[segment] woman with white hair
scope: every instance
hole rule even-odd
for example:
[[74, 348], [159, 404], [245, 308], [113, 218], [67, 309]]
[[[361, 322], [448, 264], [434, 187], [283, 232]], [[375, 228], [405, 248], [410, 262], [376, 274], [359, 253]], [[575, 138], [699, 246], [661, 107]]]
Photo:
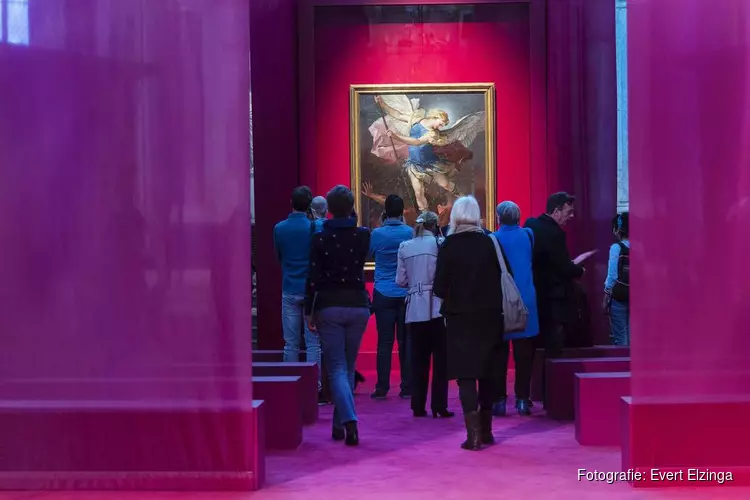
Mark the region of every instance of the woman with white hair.
[[414, 417], [425, 417], [431, 358], [433, 370], [431, 397], [431, 409], [433, 418], [444, 417], [453, 417], [454, 413], [447, 410], [448, 400], [447, 357], [446, 333], [444, 320], [440, 312], [441, 301], [433, 295], [433, 284], [438, 253], [438, 215], [429, 211], [421, 213], [416, 220], [415, 237], [401, 243], [397, 255], [396, 285], [407, 289], [405, 322], [411, 338], [412, 391], [411, 406]]
[[501, 362], [503, 349], [503, 322], [501, 270], [494, 244], [482, 229], [480, 208], [474, 196], [460, 197], [454, 204], [451, 214], [449, 233], [438, 254], [433, 293], [443, 300], [441, 311], [446, 320], [448, 355], [448, 378], [458, 380], [460, 400], [465, 419], [467, 438], [461, 447], [470, 450], [480, 450], [484, 444], [494, 444], [492, 432], [492, 405], [495, 392], [492, 367]]
[[496, 212], [499, 229], [493, 235], [498, 241], [507, 260], [515, 282], [528, 313], [526, 327], [524, 331], [504, 333], [503, 362], [498, 366], [495, 401], [493, 410], [495, 415], [503, 417], [506, 413], [507, 389], [507, 373], [510, 342], [512, 342], [515, 367], [515, 407], [520, 415], [527, 416], [531, 414], [530, 390], [533, 361], [535, 350], [534, 339], [539, 333], [539, 324], [537, 308], [536, 292], [533, 279], [532, 260], [534, 236], [530, 229], [520, 227], [521, 211], [517, 204], [512, 201], [504, 201], [496, 207]]

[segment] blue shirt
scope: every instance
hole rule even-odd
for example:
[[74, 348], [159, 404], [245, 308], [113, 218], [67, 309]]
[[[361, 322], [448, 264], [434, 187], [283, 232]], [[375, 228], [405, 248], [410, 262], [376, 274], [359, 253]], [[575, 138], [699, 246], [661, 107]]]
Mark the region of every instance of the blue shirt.
[[539, 334], [539, 323], [536, 293], [534, 284], [532, 264], [533, 234], [530, 229], [522, 228], [517, 225], [503, 225], [493, 235], [500, 243], [503, 251], [510, 266], [513, 277], [522, 299], [528, 310], [527, 325], [523, 332], [504, 333], [504, 340], [533, 337]]
[[[618, 267], [621, 250], [619, 244], [615, 243], [610, 248], [608, 264], [608, 271], [605, 283], [605, 290], [611, 291], [617, 281], [618, 275]], [[623, 240], [622, 243], [628, 248], [630, 248], [629, 240]]]
[[315, 220], [315, 233], [319, 233], [323, 231], [324, 221], [325, 223], [326, 219], [319, 218]]
[[398, 286], [395, 281], [396, 277], [398, 251], [401, 243], [412, 238], [414, 234], [413, 229], [399, 220], [391, 219], [385, 221], [383, 226], [372, 231], [370, 243], [370, 254], [375, 260], [375, 272], [374, 287], [376, 291], [387, 297], [396, 298], [406, 296], [407, 290]]
[[305, 292], [305, 284], [308, 274], [311, 236], [313, 232], [314, 223], [308, 218], [306, 213], [298, 212], [291, 212], [287, 219], [275, 225], [273, 235], [277, 256], [282, 268], [282, 293], [288, 295], [296, 295], [303, 296]]

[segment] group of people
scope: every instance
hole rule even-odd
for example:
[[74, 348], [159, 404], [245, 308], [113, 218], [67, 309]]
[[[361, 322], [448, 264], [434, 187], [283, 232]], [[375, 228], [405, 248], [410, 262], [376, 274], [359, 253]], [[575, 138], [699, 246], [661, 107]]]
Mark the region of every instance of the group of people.
[[[595, 251], [570, 259], [563, 228], [574, 215], [574, 197], [562, 192], [549, 197], [545, 213], [521, 225], [521, 210], [513, 201], [503, 201], [495, 210], [499, 229], [491, 234], [483, 226], [479, 204], [472, 196], [460, 197], [452, 204], [449, 227], [440, 228], [437, 214], [426, 210], [418, 216], [414, 229], [403, 222], [404, 201], [396, 195], [386, 196], [381, 227], [372, 230], [359, 226], [352, 191], [339, 185], [330, 190], [325, 198], [313, 196], [308, 187], [297, 187], [292, 194], [292, 214], [274, 228], [274, 241], [283, 272], [282, 316], [285, 344], [285, 361], [297, 361], [303, 336], [308, 360], [320, 364], [322, 349], [331, 397], [334, 407], [332, 437], [354, 447], [360, 440], [354, 401], [356, 379], [355, 362], [370, 315], [374, 313], [378, 336], [376, 384], [372, 399], [386, 399], [390, 389], [392, 345], [397, 341], [401, 373], [400, 398], [410, 400], [414, 417], [426, 417], [431, 361], [432, 375], [430, 408], [433, 418], [454, 417], [448, 406], [448, 382], [456, 379], [467, 433], [462, 448], [475, 451], [493, 443], [492, 417], [506, 415], [508, 357], [512, 343], [515, 366], [515, 408], [521, 416], [531, 415], [530, 385], [535, 348], [542, 344], [549, 358], [562, 354], [574, 282], [585, 273], [584, 263]], [[612, 223], [618, 242], [611, 247], [604, 308], [610, 314], [614, 343], [627, 343], [629, 310], [627, 297], [629, 260], [628, 216], [620, 213]], [[373, 298], [365, 288], [364, 266], [371, 258], [375, 263]], [[523, 321], [506, 328], [511, 312], [503, 309], [521, 304]]]

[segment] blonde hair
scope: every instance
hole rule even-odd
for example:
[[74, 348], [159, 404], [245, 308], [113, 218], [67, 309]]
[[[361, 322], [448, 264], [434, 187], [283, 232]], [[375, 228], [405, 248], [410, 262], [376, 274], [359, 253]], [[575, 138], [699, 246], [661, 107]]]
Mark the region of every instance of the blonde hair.
[[430, 211], [426, 211], [422, 212], [416, 220], [415, 231], [414, 238], [420, 237], [424, 235], [425, 231], [430, 231], [433, 227], [436, 231], [438, 224], [438, 215]]
[[432, 109], [434, 110], [429, 110], [426, 114], [425, 119], [439, 119], [446, 124], [449, 123], [449, 119], [448, 115], [445, 111], [437, 109]]
[[450, 225], [449, 234], [453, 234], [458, 226], [464, 225], [475, 226], [481, 230], [481, 211], [477, 201], [473, 196], [469, 195], [458, 198], [453, 205], [450, 216]]

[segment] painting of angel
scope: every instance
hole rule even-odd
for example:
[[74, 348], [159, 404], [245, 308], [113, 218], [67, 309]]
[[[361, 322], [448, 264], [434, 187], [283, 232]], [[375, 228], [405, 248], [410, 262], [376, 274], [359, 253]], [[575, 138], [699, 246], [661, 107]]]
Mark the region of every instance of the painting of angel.
[[[438, 213], [442, 223], [447, 224], [453, 199], [466, 194], [475, 195], [485, 213], [492, 213], [494, 202], [494, 87], [490, 84], [469, 84], [396, 87], [392, 86], [353, 86], [351, 98], [352, 150], [352, 185], [363, 224], [377, 227], [382, 211], [382, 202], [388, 194], [399, 194], [405, 200], [407, 224], [411, 222], [422, 212], [428, 210]], [[486, 223], [493, 224], [492, 217]]]

